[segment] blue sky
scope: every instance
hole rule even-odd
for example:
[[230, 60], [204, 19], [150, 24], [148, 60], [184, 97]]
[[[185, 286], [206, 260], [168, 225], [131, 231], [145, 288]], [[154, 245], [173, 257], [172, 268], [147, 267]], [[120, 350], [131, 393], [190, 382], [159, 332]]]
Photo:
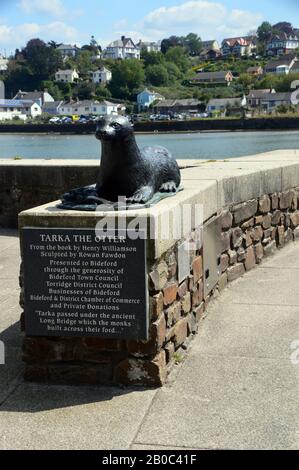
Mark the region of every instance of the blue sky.
[[22, 47], [30, 38], [37, 37], [46, 40], [54, 39], [58, 42], [64, 42], [81, 44], [88, 43], [92, 33], [102, 46], [123, 34], [130, 35], [133, 39], [158, 40], [173, 34], [183, 35], [192, 32], [196, 32], [204, 39], [216, 39], [220, 40], [225, 37], [241, 35], [255, 29], [262, 21], [267, 20], [273, 23], [284, 20], [291, 22], [299, 28], [299, 7], [298, 0], [285, 0], [281, 2], [275, 2], [271, 0], [252, 0], [248, 2], [242, 2], [235, 0], [133, 0], [0, 0], [0, 53], [6, 50], [8, 54], [16, 48]]

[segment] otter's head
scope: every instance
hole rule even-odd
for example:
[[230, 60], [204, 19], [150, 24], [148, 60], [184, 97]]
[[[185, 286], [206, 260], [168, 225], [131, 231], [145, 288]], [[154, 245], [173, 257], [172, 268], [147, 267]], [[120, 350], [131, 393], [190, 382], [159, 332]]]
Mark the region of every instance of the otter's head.
[[127, 118], [123, 116], [108, 116], [99, 120], [97, 125], [96, 134], [96, 138], [103, 141], [118, 141], [123, 139], [129, 135], [133, 135], [133, 127], [131, 122]]

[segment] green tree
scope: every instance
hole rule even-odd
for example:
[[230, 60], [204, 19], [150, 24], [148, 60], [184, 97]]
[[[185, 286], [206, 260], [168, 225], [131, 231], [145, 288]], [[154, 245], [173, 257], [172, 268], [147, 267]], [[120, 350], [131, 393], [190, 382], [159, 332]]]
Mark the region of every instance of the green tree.
[[80, 82], [75, 88], [73, 91], [73, 96], [80, 99], [81, 100], [89, 100], [95, 97], [95, 87], [93, 83], [84, 81], [85, 82]]
[[183, 38], [178, 36], [173, 35], [168, 38], [163, 39], [161, 43], [161, 50], [163, 54], [166, 54], [169, 49], [178, 46], [183, 46]]
[[268, 74], [263, 78], [257, 82], [256, 81], [255, 87], [258, 89], [277, 89], [277, 87], [280, 81], [280, 78], [276, 75], [272, 74]]
[[91, 58], [93, 53], [89, 51], [82, 51], [78, 56], [76, 60], [77, 68], [80, 74], [83, 75], [87, 75], [90, 70], [91, 70], [92, 62]]
[[39, 89], [39, 80], [37, 80], [27, 66], [22, 67], [17, 67], [5, 75], [4, 79], [5, 87], [6, 98], [12, 98], [19, 90], [30, 91], [33, 89]]
[[254, 77], [251, 75], [247, 73], [241, 73], [238, 80], [240, 84], [242, 84], [244, 88], [248, 89], [248, 88], [252, 87], [251, 86], [254, 82]]
[[146, 81], [151, 84], [155, 86], [162, 86], [167, 84], [169, 79], [169, 76], [166, 68], [164, 65], [160, 64], [161, 65], [151, 65], [147, 67], [146, 72]]
[[193, 33], [189, 33], [185, 38], [184, 41], [184, 45], [190, 56], [198, 56], [200, 53], [202, 49], [202, 44], [201, 39], [197, 34]]
[[134, 96], [143, 83], [145, 78], [145, 75], [142, 62], [136, 59], [126, 59], [128, 60], [117, 61], [113, 64], [111, 68], [112, 72], [112, 80], [108, 83], [108, 88], [112, 94], [113, 97], [121, 99], [133, 99]]
[[291, 86], [293, 81], [295, 81], [299, 80], [299, 73], [291, 73], [288, 75], [280, 77], [279, 81], [276, 86], [276, 91], [281, 92], [287, 92], [291, 91]]
[[146, 48], [143, 48], [141, 52], [141, 59], [143, 60], [145, 68], [151, 65], [156, 65], [164, 63], [165, 59], [164, 60], [164, 55], [160, 52], [148, 52]]
[[53, 75], [63, 64], [61, 55], [59, 51], [53, 47], [49, 46], [45, 42], [38, 39], [32, 39], [27, 43], [26, 47], [22, 50], [22, 54], [27, 61], [28, 66], [34, 76], [39, 80], [43, 80], [47, 79]]
[[108, 99], [112, 97], [111, 93], [105, 86], [101, 85], [96, 85], [95, 91], [96, 99], [100, 101], [104, 99]]
[[265, 43], [270, 37], [272, 33], [272, 26], [269, 22], [265, 21], [259, 27], [257, 31], [257, 33], [258, 41], [261, 43]]
[[58, 84], [53, 81], [49, 80], [45, 80], [41, 82], [41, 89], [43, 90], [47, 89], [50, 94], [51, 94], [56, 101], [64, 99], [62, 98], [64, 97], [62, 92], [58, 85]]
[[177, 65], [177, 66], [182, 72], [186, 72], [189, 66], [188, 60], [184, 48], [180, 46], [170, 48], [166, 53], [165, 56], [166, 61], [171, 62], [172, 62]]
[[164, 64], [165, 67], [168, 73], [169, 81], [169, 83], [174, 83], [174, 82], [183, 78], [183, 74], [182, 73], [175, 63], [166, 61]]

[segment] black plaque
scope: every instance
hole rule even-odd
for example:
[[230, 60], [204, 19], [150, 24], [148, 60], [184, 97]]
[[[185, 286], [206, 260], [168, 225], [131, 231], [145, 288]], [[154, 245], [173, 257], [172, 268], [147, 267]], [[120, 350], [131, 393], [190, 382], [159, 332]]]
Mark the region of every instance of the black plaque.
[[22, 233], [23, 249], [25, 304], [25, 326], [27, 335], [36, 336], [96, 336], [106, 338], [129, 339], [146, 339], [148, 334], [148, 314], [145, 237], [132, 239], [129, 231], [118, 231], [115, 235], [98, 236], [94, 229], [36, 228], [24, 228]]

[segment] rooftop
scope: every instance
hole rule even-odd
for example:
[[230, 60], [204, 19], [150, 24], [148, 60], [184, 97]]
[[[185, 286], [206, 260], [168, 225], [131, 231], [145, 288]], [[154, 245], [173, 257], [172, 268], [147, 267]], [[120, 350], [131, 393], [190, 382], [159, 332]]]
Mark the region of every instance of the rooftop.
[[[251, 90], [248, 95], [249, 98], [258, 98], [262, 97], [266, 94], [270, 94], [271, 93], [271, 89], [260, 89], [256, 90]], [[275, 89], [274, 92], [275, 94]]]
[[197, 76], [191, 79], [192, 80], [198, 81], [212, 78], [217, 79], [225, 79], [227, 75], [231, 73], [230, 71], [219, 71], [215, 72], [201, 72], [196, 75]]
[[241, 104], [242, 98], [237, 98], [222, 98], [216, 99], [218, 98], [212, 99], [210, 99], [208, 103], [209, 106], [215, 106], [213, 105], [224, 106], [229, 104], [231, 105], [235, 105], [239, 106]]
[[107, 48], [120, 47], [128, 47], [137, 48], [137, 47], [132, 39], [128, 37], [128, 38], [123, 36], [122, 38], [114, 41], [109, 44], [108, 44]]
[[24, 100], [6, 99], [0, 99], [0, 107], [13, 107], [11, 108], [20, 107], [27, 107], [31, 106], [37, 103], [33, 103], [35, 102], [31, 100]]
[[185, 106], [198, 106], [203, 103], [202, 102], [196, 99], [190, 98], [192, 99], [183, 99], [165, 100], [161, 101], [155, 105], [157, 106], [155, 107], [162, 107], [160, 108], [166, 107]]

